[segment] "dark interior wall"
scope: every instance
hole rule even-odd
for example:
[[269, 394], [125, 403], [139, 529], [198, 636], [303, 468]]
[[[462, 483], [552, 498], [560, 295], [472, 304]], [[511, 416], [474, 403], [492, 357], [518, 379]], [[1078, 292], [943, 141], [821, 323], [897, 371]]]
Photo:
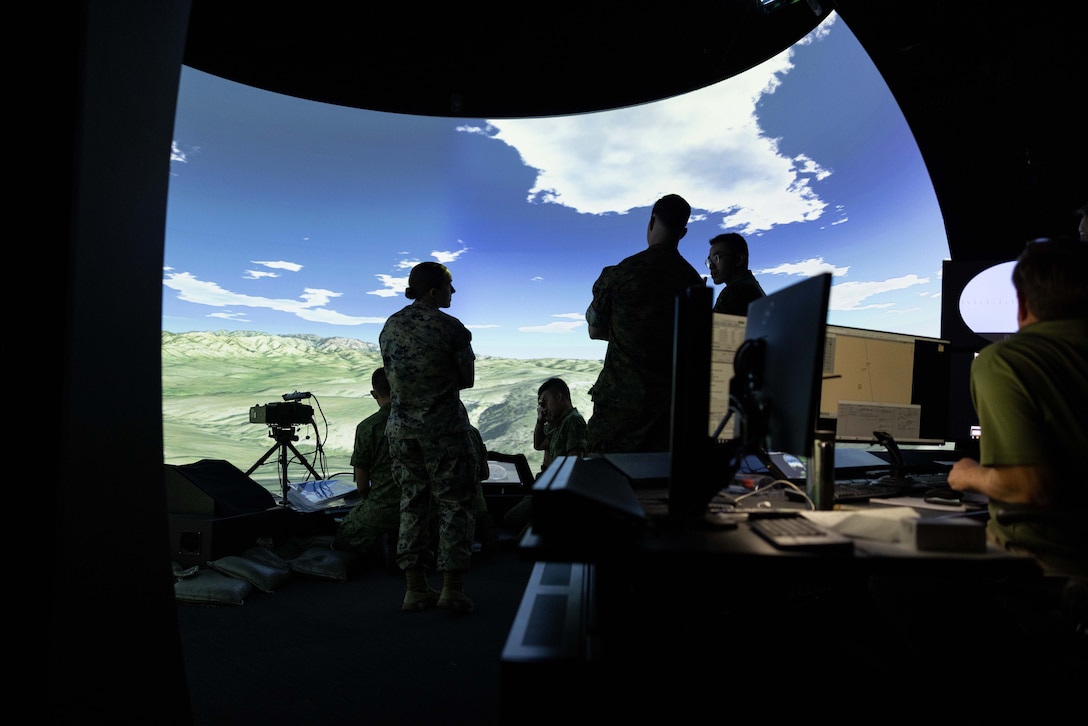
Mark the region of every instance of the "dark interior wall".
[[1027, 239], [1064, 236], [1075, 233], [1077, 207], [1088, 200], [1088, 145], [1084, 131], [1088, 118], [1083, 109], [1088, 48], [1084, 35], [1088, 14], [1087, 3], [1028, 3], [1021, 0], [919, 0], [833, 0], [836, 10], [858, 39], [886, 81], [913, 132], [932, 179], [945, 224], [952, 259], [1003, 261], [1015, 258]]
[[189, 1], [83, 0], [42, 22], [53, 30], [51, 50], [65, 63], [51, 64], [57, 89], [76, 88], [72, 99], [61, 99], [60, 142], [70, 154], [70, 175], [56, 174], [61, 213], [46, 223], [67, 226], [56, 239], [68, 239], [60, 257], [66, 276], [63, 298], [62, 430], [56, 496], [50, 632], [49, 676], [44, 680], [55, 723], [191, 723], [170, 571], [162, 448], [160, 354], [162, 257], [171, 139], [189, 7]]

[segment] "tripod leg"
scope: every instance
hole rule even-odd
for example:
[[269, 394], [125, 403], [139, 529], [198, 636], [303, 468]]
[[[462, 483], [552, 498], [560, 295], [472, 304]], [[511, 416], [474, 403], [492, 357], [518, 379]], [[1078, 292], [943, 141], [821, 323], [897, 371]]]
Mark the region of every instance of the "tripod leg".
[[262, 457], [245, 472], [247, 476], [251, 474], [269, 458], [281, 445], [277, 443], [270, 448]]
[[[302, 464], [306, 467], [309, 472], [314, 476], [315, 480], [321, 480], [322, 476], [315, 470], [307, 460], [297, 449], [293, 444], [287, 443], [291, 450]], [[284, 470], [286, 476], [286, 466]]]

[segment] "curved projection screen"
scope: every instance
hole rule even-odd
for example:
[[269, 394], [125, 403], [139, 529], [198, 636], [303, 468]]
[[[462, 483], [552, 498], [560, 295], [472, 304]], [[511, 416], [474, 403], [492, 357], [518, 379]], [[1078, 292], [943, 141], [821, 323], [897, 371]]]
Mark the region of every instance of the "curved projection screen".
[[940, 330], [941, 265], [949, 248], [933, 187], [909, 129], [881, 76], [847, 27], [832, 13], [820, 27], [783, 53], [729, 80], [682, 96], [608, 112], [529, 119], [440, 118], [365, 111], [274, 94], [184, 67], [179, 91], [168, 202], [163, 281], [163, 407], [167, 464], [222, 457], [244, 468], [269, 446], [263, 428], [241, 424], [248, 410], [296, 389], [315, 392], [321, 432], [304, 431], [303, 450], [320, 436], [332, 470], [347, 471], [355, 424], [374, 408], [367, 395], [375, 345], [384, 319], [403, 306], [408, 270], [417, 262], [436, 259], [450, 267], [457, 292], [448, 311], [471, 329], [478, 360], [476, 386], [462, 394], [471, 416], [493, 450], [525, 453], [536, 470], [541, 454], [531, 449], [536, 386], [551, 374], [568, 379], [575, 404], [587, 418], [593, 410], [588, 393], [604, 355], [605, 343], [588, 339], [584, 316], [599, 271], [645, 248], [650, 206], [663, 194], [680, 193], [694, 210], [679, 252], [702, 273], [710, 238], [727, 230], [741, 233], [749, 242], [751, 268], [768, 294], [824, 271], [834, 276], [828, 323], [936, 337]]

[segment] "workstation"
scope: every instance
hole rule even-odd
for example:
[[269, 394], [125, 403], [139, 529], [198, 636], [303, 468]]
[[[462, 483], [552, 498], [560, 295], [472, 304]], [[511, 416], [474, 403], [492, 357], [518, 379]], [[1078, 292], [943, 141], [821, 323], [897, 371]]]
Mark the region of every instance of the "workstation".
[[[816, 277], [753, 303], [730, 381], [734, 435], [721, 439], [722, 424], [705, 428], [707, 396], [694, 396], [691, 387], [716, 386], [710, 371], [712, 319], [707, 307], [678, 299], [676, 347], [679, 375], [674, 377], [673, 444], [671, 453], [566, 457], [534, 484], [534, 526], [520, 543], [523, 555], [537, 563], [503, 653], [504, 699], [516, 701], [543, 678], [561, 684], [558, 693], [582, 694], [629, 686], [650, 673], [670, 694], [667, 713], [727, 686], [731, 667], [713, 663], [715, 654], [742, 654], [744, 671], [770, 675], [788, 672], [790, 660], [811, 656], [826, 675], [790, 685], [798, 697], [815, 697], [828, 688], [833, 672], [851, 673], [891, 654], [905, 674], [937, 670], [931, 647], [948, 645], [948, 634], [924, 631], [921, 638], [908, 621], [917, 618], [955, 624], [955, 632], [977, 632], [969, 615], [978, 598], [1022, 587], [1029, 591], [1044, 578], [1036, 559], [1000, 549], [986, 539], [987, 499], [950, 490], [946, 476], [954, 460], [968, 453], [944, 446], [932, 422], [924, 439], [915, 409], [904, 439], [929, 442], [902, 449], [890, 433], [874, 430], [868, 443], [885, 447], [876, 453], [851, 429], [838, 441], [819, 401], [827, 373], [826, 281]], [[1053, 658], [1033, 674], [1042, 679], [1063, 678], [1068, 663], [1039, 638], [1032, 652], [1008, 648], [1006, 656]], [[639, 699], [627, 703], [633, 716], [649, 713], [660, 703]], [[962, 688], [984, 683], [978, 676], [957, 681]], [[917, 602], [929, 603], [930, 614], [918, 610]], [[932, 380], [947, 388], [947, 374]]]

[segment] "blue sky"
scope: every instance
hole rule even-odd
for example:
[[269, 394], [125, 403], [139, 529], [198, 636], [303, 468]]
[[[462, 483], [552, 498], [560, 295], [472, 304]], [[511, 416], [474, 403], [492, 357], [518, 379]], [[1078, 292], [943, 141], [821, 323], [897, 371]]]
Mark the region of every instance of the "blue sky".
[[650, 206], [663, 193], [681, 193], [694, 209], [680, 252], [703, 274], [709, 238], [724, 231], [740, 232], [749, 240], [752, 268], [768, 294], [825, 269], [834, 274], [828, 323], [939, 338], [942, 261], [949, 256], [943, 223], [929, 177], [907, 124], [882, 79], [845, 24], [833, 14], [823, 26], [789, 50], [733, 79], [673, 99], [607, 112], [555, 118], [504, 120], [416, 117], [351, 109], [273, 94], [183, 67], [174, 135], [165, 248], [163, 330], [238, 330], [344, 336], [375, 343], [385, 318], [408, 303], [403, 294], [411, 265], [429, 259], [450, 267], [457, 292], [448, 311], [472, 329], [476, 354], [520, 358], [558, 357], [603, 359], [605, 343], [589, 340], [584, 315], [599, 270], [643, 249]]

